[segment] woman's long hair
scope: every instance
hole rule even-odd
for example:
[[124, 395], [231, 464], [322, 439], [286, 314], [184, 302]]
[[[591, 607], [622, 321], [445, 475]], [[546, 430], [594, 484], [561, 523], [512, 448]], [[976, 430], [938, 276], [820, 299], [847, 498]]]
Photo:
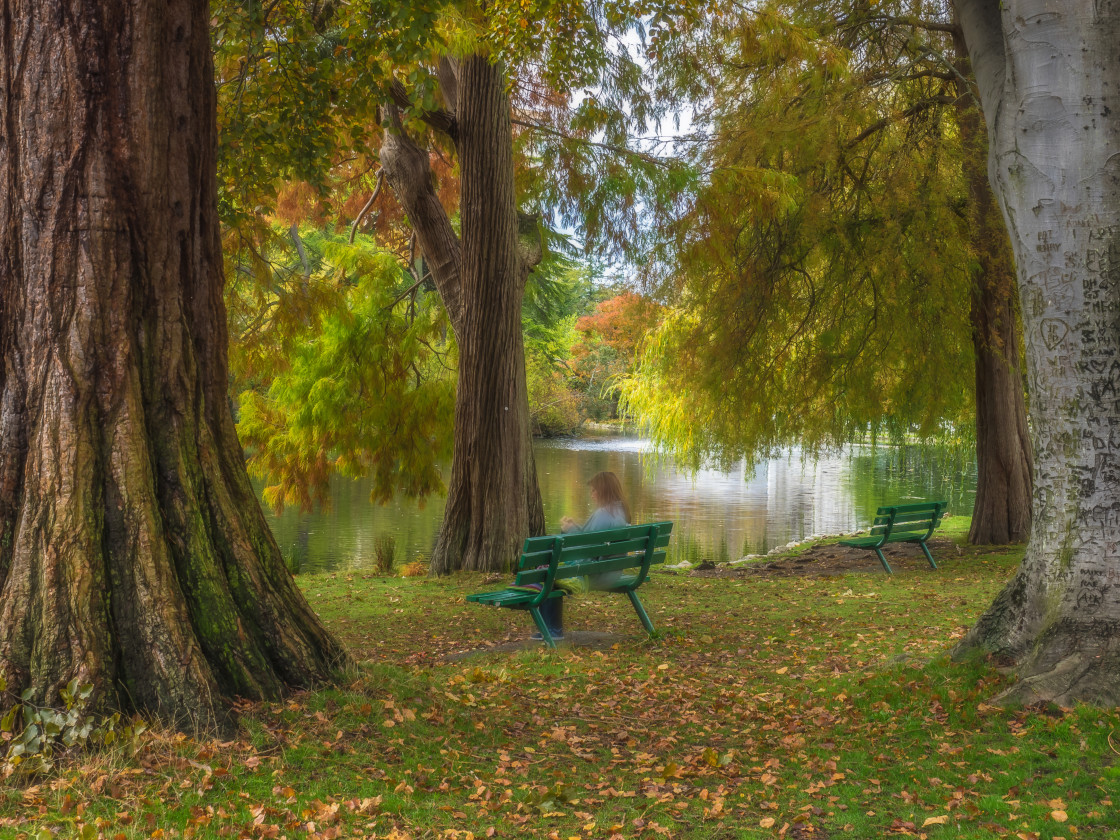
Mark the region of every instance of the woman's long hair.
[[599, 506], [610, 509], [620, 506], [625, 515], [626, 522], [631, 523], [631, 514], [629, 506], [624, 496], [620, 480], [614, 472], [604, 471], [596, 474], [588, 482], [589, 486], [597, 492]]

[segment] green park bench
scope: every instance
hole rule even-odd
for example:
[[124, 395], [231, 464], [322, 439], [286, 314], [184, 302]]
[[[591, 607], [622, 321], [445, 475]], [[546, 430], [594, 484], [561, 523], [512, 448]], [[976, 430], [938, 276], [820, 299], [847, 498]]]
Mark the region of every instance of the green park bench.
[[[538, 607], [548, 599], [562, 597], [566, 593], [555, 584], [564, 579], [612, 574], [611, 583], [602, 590], [627, 595], [647, 633], [653, 634], [654, 628], [636, 592], [645, 581], [653, 564], [664, 562], [672, 526], [672, 522], [660, 522], [599, 531], [527, 538], [518, 562], [516, 578], [510, 588], [468, 595], [466, 601], [528, 611], [547, 645], [556, 647]], [[539, 584], [540, 592], [516, 588]]]
[[947, 502], [926, 502], [913, 504], [879, 507], [869, 537], [841, 541], [839, 545], [874, 550], [886, 572], [894, 574], [881, 549], [887, 543], [908, 542], [917, 542], [921, 547], [931, 567], [938, 568], [926, 544], [939, 524], [947, 506]]

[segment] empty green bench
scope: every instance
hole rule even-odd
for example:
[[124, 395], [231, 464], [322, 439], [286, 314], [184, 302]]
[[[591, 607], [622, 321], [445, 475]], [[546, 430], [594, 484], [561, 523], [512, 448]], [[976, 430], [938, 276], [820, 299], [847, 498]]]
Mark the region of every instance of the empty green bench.
[[926, 544], [939, 524], [947, 506], [947, 502], [927, 502], [879, 507], [869, 537], [841, 541], [839, 545], [874, 550], [886, 572], [894, 574], [881, 549], [887, 543], [917, 542], [921, 547], [931, 567], [938, 568]]
[[564, 579], [587, 576], [593, 578], [610, 573], [610, 585], [595, 588], [627, 595], [647, 633], [653, 634], [654, 628], [636, 592], [647, 578], [652, 565], [664, 562], [672, 526], [670, 521], [598, 531], [527, 538], [517, 565], [517, 573], [512, 587], [540, 584], [540, 592], [511, 588], [467, 595], [467, 602], [528, 611], [547, 645], [555, 648], [555, 643], [538, 608], [548, 599], [561, 597], [566, 593], [556, 584]]

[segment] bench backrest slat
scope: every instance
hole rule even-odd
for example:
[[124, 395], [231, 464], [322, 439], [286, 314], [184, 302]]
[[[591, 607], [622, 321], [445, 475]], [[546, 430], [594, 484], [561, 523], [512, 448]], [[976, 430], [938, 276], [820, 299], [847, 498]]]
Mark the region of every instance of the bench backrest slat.
[[660, 536], [668, 536], [672, 529], [672, 522], [660, 522], [641, 525], [624, 526], [619, 528], [579, 533], [533, 537], [526, 539], [522, 553], [526, 554], [544, 551], [551, 551], [554, 542], [559, 536], [564, 536], [565, 546], [571, 548], [605, 542], [644, 537], [648, 534], [650, 525], [658, 525]]
[[[604, 556], [610, 556], [645, 551], [649, 536], [643, 535], [638, 538], [618, 540], [605, 540], [600, 537], [594, 544], [586, 545], [569, 546], [567, 537], [565, 537], [561, 553], [561, 562], [570, 562]], [[549, 562], [555, 537], [548, 550], [531, 552], [522, 554], [518, 565], [520, 569], [531, 569]], [[655, 548], [665, 548], [669, 543], [670, 536], [666, 534], [656, 538], [654, 542]], [[611, 532], [600, 532], [600, 534], [608, 534]]]
[[[893, 521], [896, 526], [899, 525], [912, 522], [928, 522], [933, 514], [932, 510], [919, 513], [910, 513], [898, 514], [893, 517]], [[877, 515], [873, 524], [886, 524], [892, 521], [892, 517], [888, 514]], [[938, 511], [938, 518], [942, 515], [943, 511]]]
[[938, 526], [947, 506], [946, 502], [928, 502], [914, 504], [879, 507], [869, 535], [887, 538], [895, 537], [915, 539], [919, 533], [924, 531], [931, 535], [934, 529]]
[[877, 515], [886, 515], [892, 510], [898, 513], [923, 512], [932, 512], [935, 506], [939, 506], [943, 509], [947, 504], [944, 502], [923, 502], [903, 505], [893, 505], [881, 507], [877, 510]]
[[[518, 562], [517, 584], [544, 583], [550, 578], [547, 570], [540, 566], [552, 566], [556, 557], [556, 568], [551, 580], [643, 567], [647, 552], [651, 555], [651, 563], [665, 562], [664, 548], [669, 544], [672, 522], [660, 522], [591, 532], [530, 538], [525, 542], [525, 549]], [[651, 528], [657, 535], [650, 546]]]

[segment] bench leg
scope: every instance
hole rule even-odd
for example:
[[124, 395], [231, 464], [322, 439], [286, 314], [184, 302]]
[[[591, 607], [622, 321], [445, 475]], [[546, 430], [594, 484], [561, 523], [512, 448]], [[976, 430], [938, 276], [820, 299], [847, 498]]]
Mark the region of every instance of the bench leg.
[[920, 541], [919, 543], [931, 567], [936, 570], [938, 568], [934, 560], [934, 559], [929, 551], [925, 541]]
[[887, 561], [880, 548], [874, 548], [875, 552], [883, 567], [888, 574], [893, 574], [893, 571]]
[[639, 598], [636, 592], [632, 590], [627, 590], [627, 594], [643, 626], [649, 635], [653, 635], [654, 631], [654, 627]]
[[529, 611], [546, 645], [550, 648], [555, 648], [556, 644], [538, 607], [530, 607]]

